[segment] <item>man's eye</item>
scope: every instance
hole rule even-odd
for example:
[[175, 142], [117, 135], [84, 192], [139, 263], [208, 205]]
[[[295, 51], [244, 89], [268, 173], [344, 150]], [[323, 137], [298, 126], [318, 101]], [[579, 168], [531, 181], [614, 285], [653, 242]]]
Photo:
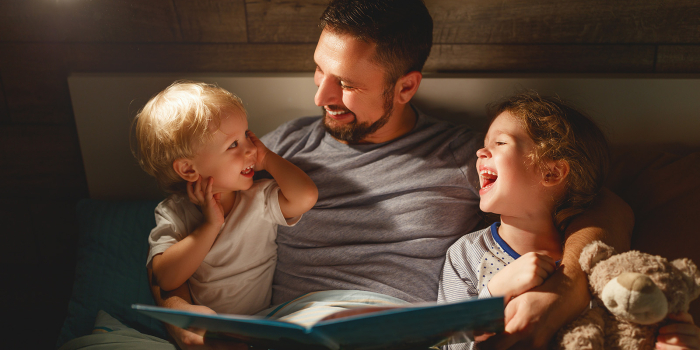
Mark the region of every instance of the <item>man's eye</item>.
[[238, 145], [238, 141], [234, 141], [229, 147], [229, 149], [234, 148], [236, 148]]
[[353, 89], [353, 87], [347, 85], [342, 82], [340, 82], [340, 84], [341, 88], [346, 89]]

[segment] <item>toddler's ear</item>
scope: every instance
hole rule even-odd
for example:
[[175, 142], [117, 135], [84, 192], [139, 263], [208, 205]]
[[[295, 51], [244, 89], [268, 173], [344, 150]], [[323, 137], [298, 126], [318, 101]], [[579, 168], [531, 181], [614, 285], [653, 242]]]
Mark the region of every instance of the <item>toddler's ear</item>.
[[569, 164], [564, 160], [560, 160], [556, 161], [551, 161], [547, 163], [548, 172], [544, 174], [542, 182], [543, 186], [555, 186], [561, 184], [565, 179], [568, 175], [570, 170]]
[[173, 163], [173, 168], [176, 173], [183, 179], [188, 182], [192, 182], [196, 181], [199, 177], [198, 172], [194, 168], [191, 160], [184, 158], [177, 158]]

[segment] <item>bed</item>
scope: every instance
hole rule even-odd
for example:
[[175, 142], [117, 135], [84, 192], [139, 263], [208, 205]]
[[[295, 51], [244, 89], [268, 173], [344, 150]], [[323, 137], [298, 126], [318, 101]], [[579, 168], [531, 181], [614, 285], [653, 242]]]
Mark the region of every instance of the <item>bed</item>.
[[[154, 225], [153, 210], [164, 194], [157, 189], [154, 181], [139, 168], [131, 154], [129, 132], [132, 118], [147, 99], [176, 79], [189, 79], [215, 83], [238, 94], [248, 110], [250, 128], [260, 136], [285, 121], [299, 117], [319, 114], [319, 108], [312, 103], [315, 90], [312, 74], [260, 75], [77, 74], [69, 77], [69, 85], [90, 194], [78, 204], [79, 238], [75, 280], [66, 318], [57, 345], [67, 349], [92, 348], [124, 348], [173, 349], [161, 324], [130, 309], [133, 303], [153, 304], [145, 273], [145, 260], [148, 247], [146, 238]], [[585, 110], [601, 125], [611, 141], [613, 152], [612, 172], [607, 185], [630, 204], [636, 217], [632, 247], [669, 258], [688, 257], [700, 264], [700, 232], [693, 220], [700, 212], [700, 77], [588, 76], [529, 76], [427, 75], [413, 103], [428, 114], [457, 123], [466, 123], [476, 128], [484, 128], [484, 104], [520, 89], [530, 88], [545, 94], [559, 94]], [[700, 301], [691, 304], [691, 312], [696, 320], [700, 320]]]

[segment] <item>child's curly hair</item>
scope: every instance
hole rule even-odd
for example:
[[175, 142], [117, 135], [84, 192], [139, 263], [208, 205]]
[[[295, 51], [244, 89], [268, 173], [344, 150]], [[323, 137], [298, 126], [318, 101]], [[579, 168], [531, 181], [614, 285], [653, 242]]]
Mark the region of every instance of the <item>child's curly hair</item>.
[[217, 130], [223, 114], [234, 111], [246, 113], [240, 98], [224, 89], [215, 85], [191, 81], [181, 80], [175, 82], [149, 100], [134, 120], [134, 133], [136, 142], [134, 154], [140, 165], [147, 173], [155, 178], [159, 186], [167, 192], [186, 194], [185, 181], [173, 170], [173, 162], [180, 158], [192, 158], [196, 153], [199, 145], [210, 138], [213, 132]]
[[546, 161], [566, 161], [570, 168], [566, 181], [566, 190], [556, 207], [553, 218], [558, 229], [563, 233], [572, 218], [591, 205], [603, 186], [609, 167], [609, 151], [606, 137], [596, 124], [587, 116], [559, 98], [542, 96], [532, 91], [527, 91], [515, 95], [502, 101], [489, 105], [487, 109], [491, 122], [500, 114], [507, 111], [517, 120], [535, 143], [535, 149], [530, 156], [532, 163], [542, 167], [543, 175], [547, 172]]

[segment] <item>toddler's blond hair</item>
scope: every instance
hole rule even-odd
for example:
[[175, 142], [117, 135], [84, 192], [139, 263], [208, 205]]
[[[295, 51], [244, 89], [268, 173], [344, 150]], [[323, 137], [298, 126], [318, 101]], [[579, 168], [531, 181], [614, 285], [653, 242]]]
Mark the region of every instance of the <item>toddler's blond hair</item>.
[[174, 83], [150, 99], [135, 118], [136, 157], [140, 165], [147, 173], [155, 178], [161, 188], [167, 192], [186, 194], [186, 182], [173, 170], [173, 162], [180, 158], [193, 158], [197, 152], [198, 146], [210, 138], [218, 128], [223, 114], [238, 111], [246, 114], [241, 100], [237, 96], [218, 86], [199, 82], [181, 80]]

